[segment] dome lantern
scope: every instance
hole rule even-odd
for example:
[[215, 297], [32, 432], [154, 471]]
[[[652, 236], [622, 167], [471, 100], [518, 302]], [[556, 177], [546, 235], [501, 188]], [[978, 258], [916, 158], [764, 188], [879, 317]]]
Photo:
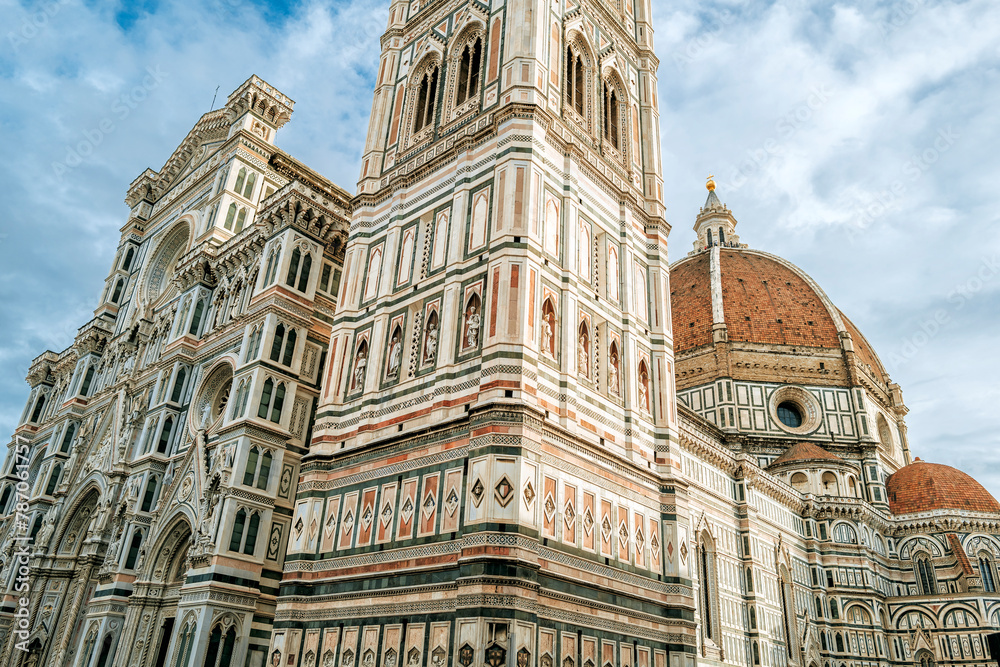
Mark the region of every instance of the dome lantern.
[[694, 253], [716, 246], [729, 247], [746, 247], [739, 243], [739, 238], [735, 231], [737, 221], [730, 210], [719, 199], [715, 191], [717, 186], [711, 174], [707, 179], [706, 184], [708, 195], [705, 205], [700, 210], [695, 222], [694, 227], [697, 237], [694, 243]]

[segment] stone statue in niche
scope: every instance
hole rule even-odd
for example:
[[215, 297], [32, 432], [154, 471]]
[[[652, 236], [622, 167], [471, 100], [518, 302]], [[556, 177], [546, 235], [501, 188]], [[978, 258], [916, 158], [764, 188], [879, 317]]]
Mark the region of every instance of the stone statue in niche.
[[640, 371], [639, 380], [639, 405], [642, 410], [649, 412], [649, 398], [648, 375], [643, 367]]
[[619, 361], [617, 352], [613, 347], [609, 356], [608, 383], [609, 392], [613, 395], [619, 395]]
[[363, 387], [367, 363], [367, 351], [365, 347], [363, 347], [359, 350], [356, 362], [352, 388], [353, 391]]
[[466, 313], [466, 323], [464, 335], [464, 343], [463, 348], [474, 348], [478, 347], [479, 337], [481, 322], [481, 317], [477, 310], [476, 304], [471, 301]]
[[388, 364], [387, 375], [391, 377], [397, 376], [399, 371], [401, 360], [401, 346], [399, 330], [395, 329], [389, 347]]
[[579, 338], [578, 349], [578, 364], [580, 376], [581, 375], [589, 378], [589, 344], [587, 338], [586, 333], [581, 333]]
[[436, 357], [439, 331], [438, 331], [436, 318], [432, 316], [428, 325], [425, 335], [424, 353], [423, 358], [424, 363], [432, 363]]

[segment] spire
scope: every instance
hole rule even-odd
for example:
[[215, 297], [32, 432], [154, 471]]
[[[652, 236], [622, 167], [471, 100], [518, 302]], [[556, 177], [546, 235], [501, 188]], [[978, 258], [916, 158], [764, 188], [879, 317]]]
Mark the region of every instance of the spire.
[[699, 212], [694, 225], [697, 237], [694, 243], [694, 253], [714, 246], [737, 247], [746, 247], [739, 243], [739, 237], [735, 232], [736, 220], [731, 211], [720, 200], [716, 193], [716, 185], [713, 174], [706, 179], [706, 187], [708, 194], [705, 204]]

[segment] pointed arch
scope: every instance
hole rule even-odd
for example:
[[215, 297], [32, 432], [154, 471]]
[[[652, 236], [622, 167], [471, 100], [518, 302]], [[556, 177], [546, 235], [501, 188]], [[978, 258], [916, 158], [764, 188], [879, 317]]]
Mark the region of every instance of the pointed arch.
[[563, 54], [563, 102], [564, 114], [575, 121], [589, 133], [593, 134], [592, 93], [596, 60], [594, 56], [594, 51], [586, 34], [577, 28], [573, 28], [567, 33], [566, 44]]
[[411, 143], [423, 139], [428, 131], [434, 127], [439, 97], [440, 75], [442, 61], [441, 56], [436, 50], [432, 50], [421, 59], [413, 70], [410, 79], [410, 90], [407, 96], [410, 101], [407, 116]]
[[76, 555], [82, 546], [84, 537], [91, 518], [100, 500], [103, 490], [97, 480], [80, 484], [81, 491], [66, 504], [70, 509], [65, 513], [60, 527], [55, 536], [54, 541], [58, 546], [54, 553]]
[[540, 349], [542, 353], [547, 355], [552, 358], [556, 358], [558, 331], [558, 324], [555, 307], [551, 297], [547, 297], [544, 301], [542, 307], [542, 315]]
[[605, 147], [611, 147], [611, 156], [617, 156], [620, 162], [626, 162], [627, 153], [628, 119], [629, 108], [627, 88], [624, 83], [624, 79], [615, 67], [608, 67], [603, 70], [601, 81], [602, 103], [602, 137], [605, 143]]

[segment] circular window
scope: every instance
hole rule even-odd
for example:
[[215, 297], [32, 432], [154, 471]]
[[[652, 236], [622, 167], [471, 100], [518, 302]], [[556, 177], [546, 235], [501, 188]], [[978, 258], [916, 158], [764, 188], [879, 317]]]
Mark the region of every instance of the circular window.
[[784, 401], [778, 405], [777, 410], [778, 419], [786, 426], [792, 428], [799, 428], [802, 424], [802, 415], [797, 405], [789, 401]]
[[810, 392], [804, 388], [792, 385], [786, 385], [775, 390], [770, 396], [768, 402], [769, 413], [773, 423], [780, 429], [791, 434], [802, 435], [812, 433], [822, 425], [822, 407], [816, 397]]

